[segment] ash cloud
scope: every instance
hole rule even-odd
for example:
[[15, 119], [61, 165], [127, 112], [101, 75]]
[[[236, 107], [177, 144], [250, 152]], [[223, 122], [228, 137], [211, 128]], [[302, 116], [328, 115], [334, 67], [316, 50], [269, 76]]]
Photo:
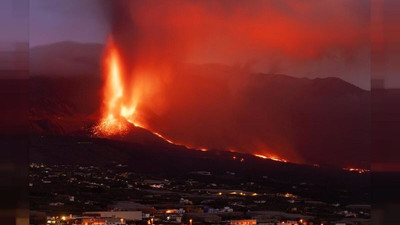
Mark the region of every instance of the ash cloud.
[[[285, 76], [261, 75], [257, 73], [281, 73], [299, 77], [339, 77], [368, 90], [370, 77], [367, 69], [369, 42], [369, 4], [363, 1], [336, 0], [332, 1], [230, 1], [226, 0], [214, 1], [183, 0], [155, 1], [151, 0], [141, 1], [116, 0], [111, 2], [111, 35], [122, 56], [125, 74], [124, 83], [133, 96], [139, 88], [142, 92], [138, 110], [146, 124], [169, 138], [198, 147], [218, 148], [278, 155], [296, 162], [313, 161], [313, 152], [304, 149], [312, 148], [322, 150], [322, 144], [313, 142], [313, 135], [321, 128], [309, 119], [310, 114], [329, 125], [335, 118], [344, 123], [360, 114], [364, 114], [364, 105], [350, 112], [326, 112], [326, 107], [335, 110], [336, 106], [324, 103], [310, 104], [312, 81], [299, 79], [300, 85], [293, 84], [293, 79]], [[352, 129], [343, 127], [342, 132], [351, 135]], [[316, 110], [302, 110], [302, 107], [311, 107]], [[282, 87], [289, 90], [277, 90], [276, 87]], [[350, 142], [359, 143], [357, 137]], [[348, 87], [338, 87], [339, 92]], [[305, 129], [306, 137], [300, 134]], [[363, 123], [358, 120], [356, 127]], [[340, 117], [349, 114], [345, 119]]]
[[365, 70], [369, 55], [369, 2], [339, 0], [335, 1], [228, 1], [224, 0], [216, 1], [181, 0], [163, 1], [134, 1], [118, 0], [111, 3], [112, 13], [112, 34], [126, 56], [127, 64], [133, 67], [146, 64], [150, 66], [180, 62], [188, 62], [197, 64], [206, 63], [220, 63], [230, 65], [251, 65], [251, 69], [256, 72], [276, 71], [277, 65], [282, 64], [276, 72], [288, 74], [295, 76], [332, 76], [341, 78], [363, 88], [368, 90], [369, 76], [369, 70]]

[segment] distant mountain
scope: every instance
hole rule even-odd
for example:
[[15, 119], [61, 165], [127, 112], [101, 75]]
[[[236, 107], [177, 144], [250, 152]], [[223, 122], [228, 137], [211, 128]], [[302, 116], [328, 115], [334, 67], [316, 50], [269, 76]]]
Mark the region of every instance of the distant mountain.
[[32, 133], [47, 134], [70, 134], [82, 129], [86, 126], [94, 125], [98, 118], [98, 110], [100, 106], [101, 98], [100, 92], [101, 84], [100, 78], [95, 76], [48, 77], [40, 76], [32, 76], [29, 83], [30, 93], [29, 115], [31, 128]]
[[30, 49], [30, 73], [32, 76], [41, 75], [56, 77], [54, 76], [67, 76], [67, 77], [79, 75], [84, 76], [91, 76], [100, 74], [101, 62], [101, 58], [104, 46], [100, 44], [94, 44], [70, 42], [60, 42], [49, 45], [41, 46], [37, 46]]
[[211, 146], [218, 149], [227, 149], [232, 148], [242, 152], [255, 152], [278, 155], [291, 161], [339, 166], [368, 167], [370, 152], [370, 92], [359, 88], [338, 78], [319, 78], [315, 79], [299, 78], [277, 74], [247, 74], [239, 68], [219, 65], [211, 64], [207, 65], [189, 65], [185, 68], [177, 70], [173, 84], [163, 92], [165, 100], [164, 104], [171, 107], [167, 108], [162, 116], [151, 118], [149, 123], [161, 133], [173, 140], [178, 140], [183, 143], [196, 143], [196, 146]]
[[400, 89], [375, 89], [371, 91], [372, 113], [371, 129], [372, 131], [371, 141], [372, 151], [371, 155], [372, 159], [371, 165], [374, 171], [387, 172], [400, 172], [400, 153], [399, 149], [400, 143], [399, 135], [400, 131]]
[[100, 77], [101, 63], [101, 59], [104, 46], [100, 44], [69, 42], [61, 42], [43, 46], [36, 46], [30, 49], [30, 73], [31, 77], [30, 82], [30, 122], [32, 133], [51, 134], [64, 134], [73, 132], [88, 124], [93, 124], [92, 114], [98, 110], [100, 103], [100, 95], [101, 81]]
[[[370, 154], [370, 92], [349, 84], [338, 78], [312, 79], [298, 79], [281, 75], [270, 75], [260, 74], [254, 77], [254, 82], [248, 90], [245, 107], [249, 109], [245, 112], [246, 116], [257, 115], [255, 116], [270, 115], [263, 118], [264, 124], [271, 124], [273, 128], [266, 128], [265, 132], [275, 132], [293, 144], [293, 148], [308, 162], [314, 162], [333, 165], [368, 167]], [[256, 104], [257, 108], [250, 106]]]

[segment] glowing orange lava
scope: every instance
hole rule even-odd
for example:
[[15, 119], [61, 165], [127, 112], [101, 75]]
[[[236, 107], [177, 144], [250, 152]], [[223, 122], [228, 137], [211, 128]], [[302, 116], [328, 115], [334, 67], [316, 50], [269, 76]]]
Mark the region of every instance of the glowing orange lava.
[[144, 126], [139, 117], [137, 110], [138, 104], [145, 88], [143, 82], [139, 82], [131, 87], [133, 90], [125, 90], [124, 80], [123, 80], [125, 73], [118, 49], [111, 38], [109, 39], [103, 64], [104, 68], [103, 106], [102, 107], [102, 118], [98, 125], [94, 128], [94, 134], [97, 136], [101, 136], [124, 135], [128, 131], [130, 126], [132, 125], [150, 130], [153, 134], [163, 139], [169, 143], [174, 144], [172, 141], [160, 134]]
[[352, 172], [356, 172], [361, 174], [362, 173], [366, 173], [371, 171], [367, 169], [355, 168], [343, 168], [343, 170], [351, 171]]
[[129, 128], [129, 122], [137, 126], [132, 120], [136, 108], [136, 104], [126, 105], [123, 100], [124, 92], [122, 77], [122, 68], [118, 51], [112, 40], [109, 40], [107, 48], [104, 63], [105, 70], [103, 96], [104, 99], [102, 111], [102, 119], [94, 131], [95, 135], [102, 136], [107, 136], [120, 134], [124, 134]]
[[260, 154], [254, 154], [254, 156], [264, 159], [269, 159], [275, 161], [281, 162], [285, 162], [286, 164], [287, 160], [279, 158], [272, 156], [267, 156]]

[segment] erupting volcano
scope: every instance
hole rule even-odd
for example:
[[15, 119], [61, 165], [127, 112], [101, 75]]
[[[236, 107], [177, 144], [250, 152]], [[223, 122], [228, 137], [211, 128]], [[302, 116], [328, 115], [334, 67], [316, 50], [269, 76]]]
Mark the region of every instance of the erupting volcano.
[[[135, 83], [125, 88], [124, 82], [126, 82], [126, 75], [124, 76], [125, 71], [118, 49], [111, 38], [110, 38], [107, 45], [105, 57], [103, 65], [104, 66], [103, 79], [104, 83], [103, 92], [103, 96], [102, 117], [98, 125], [94, 129], [93, 131], [96, 136], [104, 137], [113, 136], [122, 136], [129, 132], [131, 125], [145, 129], [167, 142], [171, 144], [183, 145], [172, 141], [160, 134], [147, 127], [145, 121], [140, 116], [140, 111], [137, 110], [141, 100], [146, 99], [146, 91], [150, 90], [152, 83], [143, 83], [144, 79], [135, 79]], [[201, 151], [205, 151], [208, 149], [200, 148]], [[188, 148], [192, 147], [186, 146]]]
[[95, 135], [120, 135], [128, 131], [127, 122], [133, 123], [135, 126], [139, 126], [134, 121], [135, 112], [137, 103], [137, 99], [133, 99], [132, 104], [128, 104], [127, 98], [124, 94], [124, 87], [122, 83], [122, 67], [118, 50], [110, 38], [106, 52], [106, 56], [104, 62], [105, 73], [104, 80], [104, 96], [102, 113], [103, 117], [100, 123], [95, 130]]
[[[351, 81], [354, 69], [352, 64], [359, 59], [368, 40], [364, 35], [369, 29], [363, 18], [353, 18], [357, 4], [348, 9], [338, 8], [318, 22], [312, 17], [313, 13], [326, 9], [326, 4], [311, 5], [307, 3], [290, 2], [286, 5], [278, 5], [263, 1], [254, 4], [231, 2], [206, 2], [173, 0], [164, 2], [154, 1], [112, 1], [111, 6], [111, 27], [102, 62], [102, 94], [101, 119], [93, 131], [96, 136], [111, 138], [123, 137], [133, 143], [137, 139], [128, 137], [139, 129], [150, 131], [155, 139], [204, 151], [213, 150], [249, 153], [261, 158], [284, 162], [315, 164], [333, 164], [343, 167], [364, 167], [368, 164], [369, 92], [343, 80]], [[302, 15], [306, 19], [298, 21], [298, 15]], [[345, 37], [337, 33], [347, 33]], [[330, 68], [342, 68], [334, 71]]]
[[[192, 147], [186, 144], [178, 143], [167, 138], [146, 125], [145, 116], [141, 115], [139, 109], [140, 109], [141, 97], [146, 99], [146, 90], [142, 87], [148, 87], [147, 92], [148, 94], [152, 84], [150, 83], [139, 83], [144, 81], [143, 79], [134, 81], [139, 82], [126, 87], [124, 83], [127, 79], [124, 75], [125, 71], [118, 48], [117, 48], [111, 37], [108, 42], [104, 59], [103, 66], [104, 75], [103, 79], [104, 83], [103, 92], [103, 96], [102, 117], [98, 125], [94, 128], [93, 133], [97, 136], [101, 137], [120, 136], [126, 135], [130, 130], [132, 125], [136, 127], [144, 128], [165, 141], [171, 144], [182, 145], [190, 149], [195, 149], [202, 151], [206, 151], [209, 149], [202, 147]], [[287, 162], [287, 160], [276, 156], [268, 156], [254, 153], [254, 156], [265, 159], [268, 159], [281, 162]], [[129, 88], [135, 89], [130, 91]], [[229, 151], [237, 151], [231, 149]]]

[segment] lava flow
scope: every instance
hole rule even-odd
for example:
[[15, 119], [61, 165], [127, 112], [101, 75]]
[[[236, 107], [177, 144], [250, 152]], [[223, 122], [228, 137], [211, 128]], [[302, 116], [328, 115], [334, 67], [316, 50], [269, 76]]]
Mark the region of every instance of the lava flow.
[[283, 159], [273, 156], [267, 156], [259, 154], [254, 154], [254, 156], [264, 159], [269, 159], [275, 161], [281, 162], [285, 162], [286, 164], [287, 160]]
[[354, 172], [361, 173], [359, 174], [366, 173], [370, 172], [370, 171], [369, 169], [359, 168], [343, 168], [343, 170]]

